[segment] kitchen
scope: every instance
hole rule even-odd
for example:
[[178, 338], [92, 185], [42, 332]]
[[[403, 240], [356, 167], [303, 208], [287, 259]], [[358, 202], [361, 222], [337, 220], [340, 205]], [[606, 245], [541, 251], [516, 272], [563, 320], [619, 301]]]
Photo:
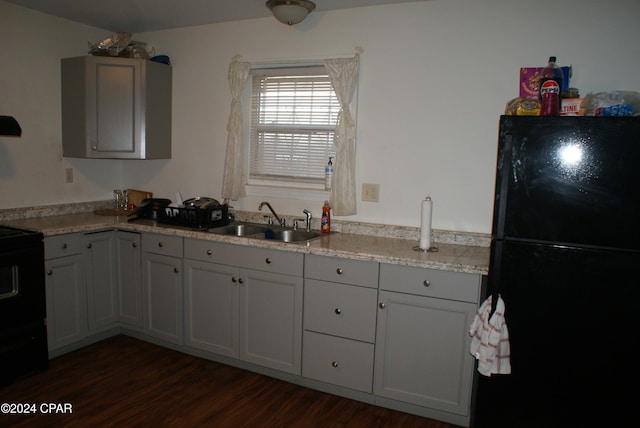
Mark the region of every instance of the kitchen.
[[[173, 64], [173, 155], [171, 160], [129, 161], [68, 159], [61, 156], [60, 103], [60, 58], [85, 55], [88, 43], [100, 40], [115, 30], [91, 27], [52, 17], [2, 1], [0, 5], [3, 96], [0, 111], [18, 118], [24, 131], [21, 138], [2, 138], [0, 164], [2, 191], [0, 210], [110, 200], [114, 188], [143, 188], [170, 199], [178, 190], [191, 195], [220, 195], [230, 97], [227, 80], [228, 64], [235, 55], [251, 60], [323, 57], [353, 53], [357, 46], [363, 47], [357, 109], [358, 137], [358, 193], [361, 183], [380, 183], [379, 203], [358, 201], [358, 214], [336, 220], [418, 227], [420, 214], [419, 203], [428, 193], [434, 201], [433, 229], [490, 234], [498, 117], [507, 101], [517, 95], [517, 69], [542, 64], [551, 53], [557, 55], [561, 64], [574, 65], [573, 84], [583, 92], [636, 88], [640, 61], [637, 24], [639, 9], [636, 1], [558, 3], [550, 1], [531, 3], [500, 1], [424, 1], [313, 13], [300, 26], [283, 26], [270, 17], [135, 34], [135, 38], [170, 56]], [[294, 215], [309, 207], [318, 219], [322, 201], [269, 198], [279, 212]], [[262, 197], [250, 197], [233, 203], [238, 210], [255, 211]], [[65, 170], [73, 168], [73, 183], [65, 183]], [[389, 79], [390, 70], [397, 71], [398, 79]], [[615, 43], [608, 39], [614, 33]]]

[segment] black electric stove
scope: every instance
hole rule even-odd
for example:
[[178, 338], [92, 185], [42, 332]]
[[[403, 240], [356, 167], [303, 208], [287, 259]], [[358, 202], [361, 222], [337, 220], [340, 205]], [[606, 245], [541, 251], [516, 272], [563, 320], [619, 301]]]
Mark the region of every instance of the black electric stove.
[[24, 376], [44, 370], [48, 367], [44, 259], [44, 243], [42, 233], [8, 227], [0, 226], [0, 385], [6, 385]]

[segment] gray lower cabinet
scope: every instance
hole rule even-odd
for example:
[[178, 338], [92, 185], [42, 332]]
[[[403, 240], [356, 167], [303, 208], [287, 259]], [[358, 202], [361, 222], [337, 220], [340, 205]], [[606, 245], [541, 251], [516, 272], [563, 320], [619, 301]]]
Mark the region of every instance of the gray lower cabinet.
[[178, 345], [183, 344], [183, 291], [182, 268], [183, 238], [175, 236], [150, 233], [142, 234], [143, 296], [144, 332], [148, 335]]
[[118, 321], [119, 312], [118, 293], [117, 256], [116, 236], [114, 230], [85, 234], [83, 238], [85, 251], [87, 306], [88, 322], [89, 331], [92, 332], [111, 327]]
[[305, 261], [304, 334], [303, 359], [303, 376], [315, 380], [368, 393], [372, 392], [375, 334], [378, 288], [378, 263], [312, 255], [307, 255]]
[[141, 237], [139, 233], [128, 232], [124, 231], [116, 231], [117, 261], [118, 309], [118, 320], [124, 326], [131, 328], [140, 329], [144, 326], [142, 298], [141, 250]]
[[[185, 344], [200, 349], [233, 358], [239, 358], [239, 269], [236, 267], [186, 258], [184, 261], [185, 277]], [[186, 244], [187, 254], [192, 241], [187, 240]]]
[[470, 339], [468, 329], [476, 313], [480, 290], [481, 277], [476, 275], [394, 265], [381, 264], [374, 390], [374, 395], [439, 411], [434, 417], [462, 425], [468, 425], [469, 421], [474, 362], [469, 350]]
[[185, 239], [185, 343], [190, 346], [288, 373], [301, 374], [303, 268], [303, 254], [262, 248], [256, 248], [196, 239]]
[[86, 338], [88, 333], [87, 320], [86, 278], [82, 239], [82, 234], [64, 234], [45, 238], [46, 303], [48, 348], [50, 352]]

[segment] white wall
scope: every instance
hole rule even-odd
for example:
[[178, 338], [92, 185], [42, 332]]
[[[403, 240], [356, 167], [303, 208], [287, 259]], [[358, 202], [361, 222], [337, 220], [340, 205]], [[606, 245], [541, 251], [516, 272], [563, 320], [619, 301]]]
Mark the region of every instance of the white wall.
[[[22, 139], [0, 137], [0, 209], [110, 198], [113, 188], [131, 187], [154, 191], [157, 196], [172, 198], [178, 189], [186, 196], [220, 196], [230, 98], [227, 80], [228, 63], [235, 54], [249, 60], [312, 58], [353, 53], [356, 46], [363, 47], [358, 104], [358, 183], [380, 183], [380, 203], [360, 202], [358, 215], [343, 219], [411, 226], [419, 226], [419, 201], [427, 194], [434, 200], [433, 228], [490, 233], [498, 118], [508, 100], [517, 96], [519, 67], [544, 65], [549, 55], [557, 55], [560, 65], [574, 65], [572, 85], [581, 91], [640, 90], [640, 4], [639, 0], [581, 1], [538, 0], [534, 3], [521, 0], [437, 0], [312, 14], [300, 25], [289, 27], [268, 18], [137, 34], [133, 37], [156, 47], [156, 52], [170, 55], [173, 67], [173, 159], [166, 161], [124, 161], [60, 159], [59, 57], [85, 55], [88, 41], [99, 41], [110, 33], [37, 13], [0, 0], [0, 114], [12, 114], [20, 120], [24, 131]], [[307, 207], [319, 216], [322, 204], [316, 201], [289, 201], [270, 198], [273, 206], [282, 214], [297, 214]], [[257, 210], [258, 199], [250, 198], [233, 203], [239, 209]], [[77, 178], [73, 184], [64, 183], [64, 168], [73, 167]]]

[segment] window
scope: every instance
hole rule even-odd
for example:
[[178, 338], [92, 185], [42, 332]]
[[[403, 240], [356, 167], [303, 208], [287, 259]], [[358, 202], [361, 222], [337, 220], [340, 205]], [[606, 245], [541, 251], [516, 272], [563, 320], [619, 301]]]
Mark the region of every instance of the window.
[[324, 169], [330, 156], [335, 156], [333, 142], [340, 106], [324, 66], [304, 66], [300, 67], [254, 69], [251, 73], [251, 112], [249, 166], [249, 184], [314, 189], [324, 189]]

